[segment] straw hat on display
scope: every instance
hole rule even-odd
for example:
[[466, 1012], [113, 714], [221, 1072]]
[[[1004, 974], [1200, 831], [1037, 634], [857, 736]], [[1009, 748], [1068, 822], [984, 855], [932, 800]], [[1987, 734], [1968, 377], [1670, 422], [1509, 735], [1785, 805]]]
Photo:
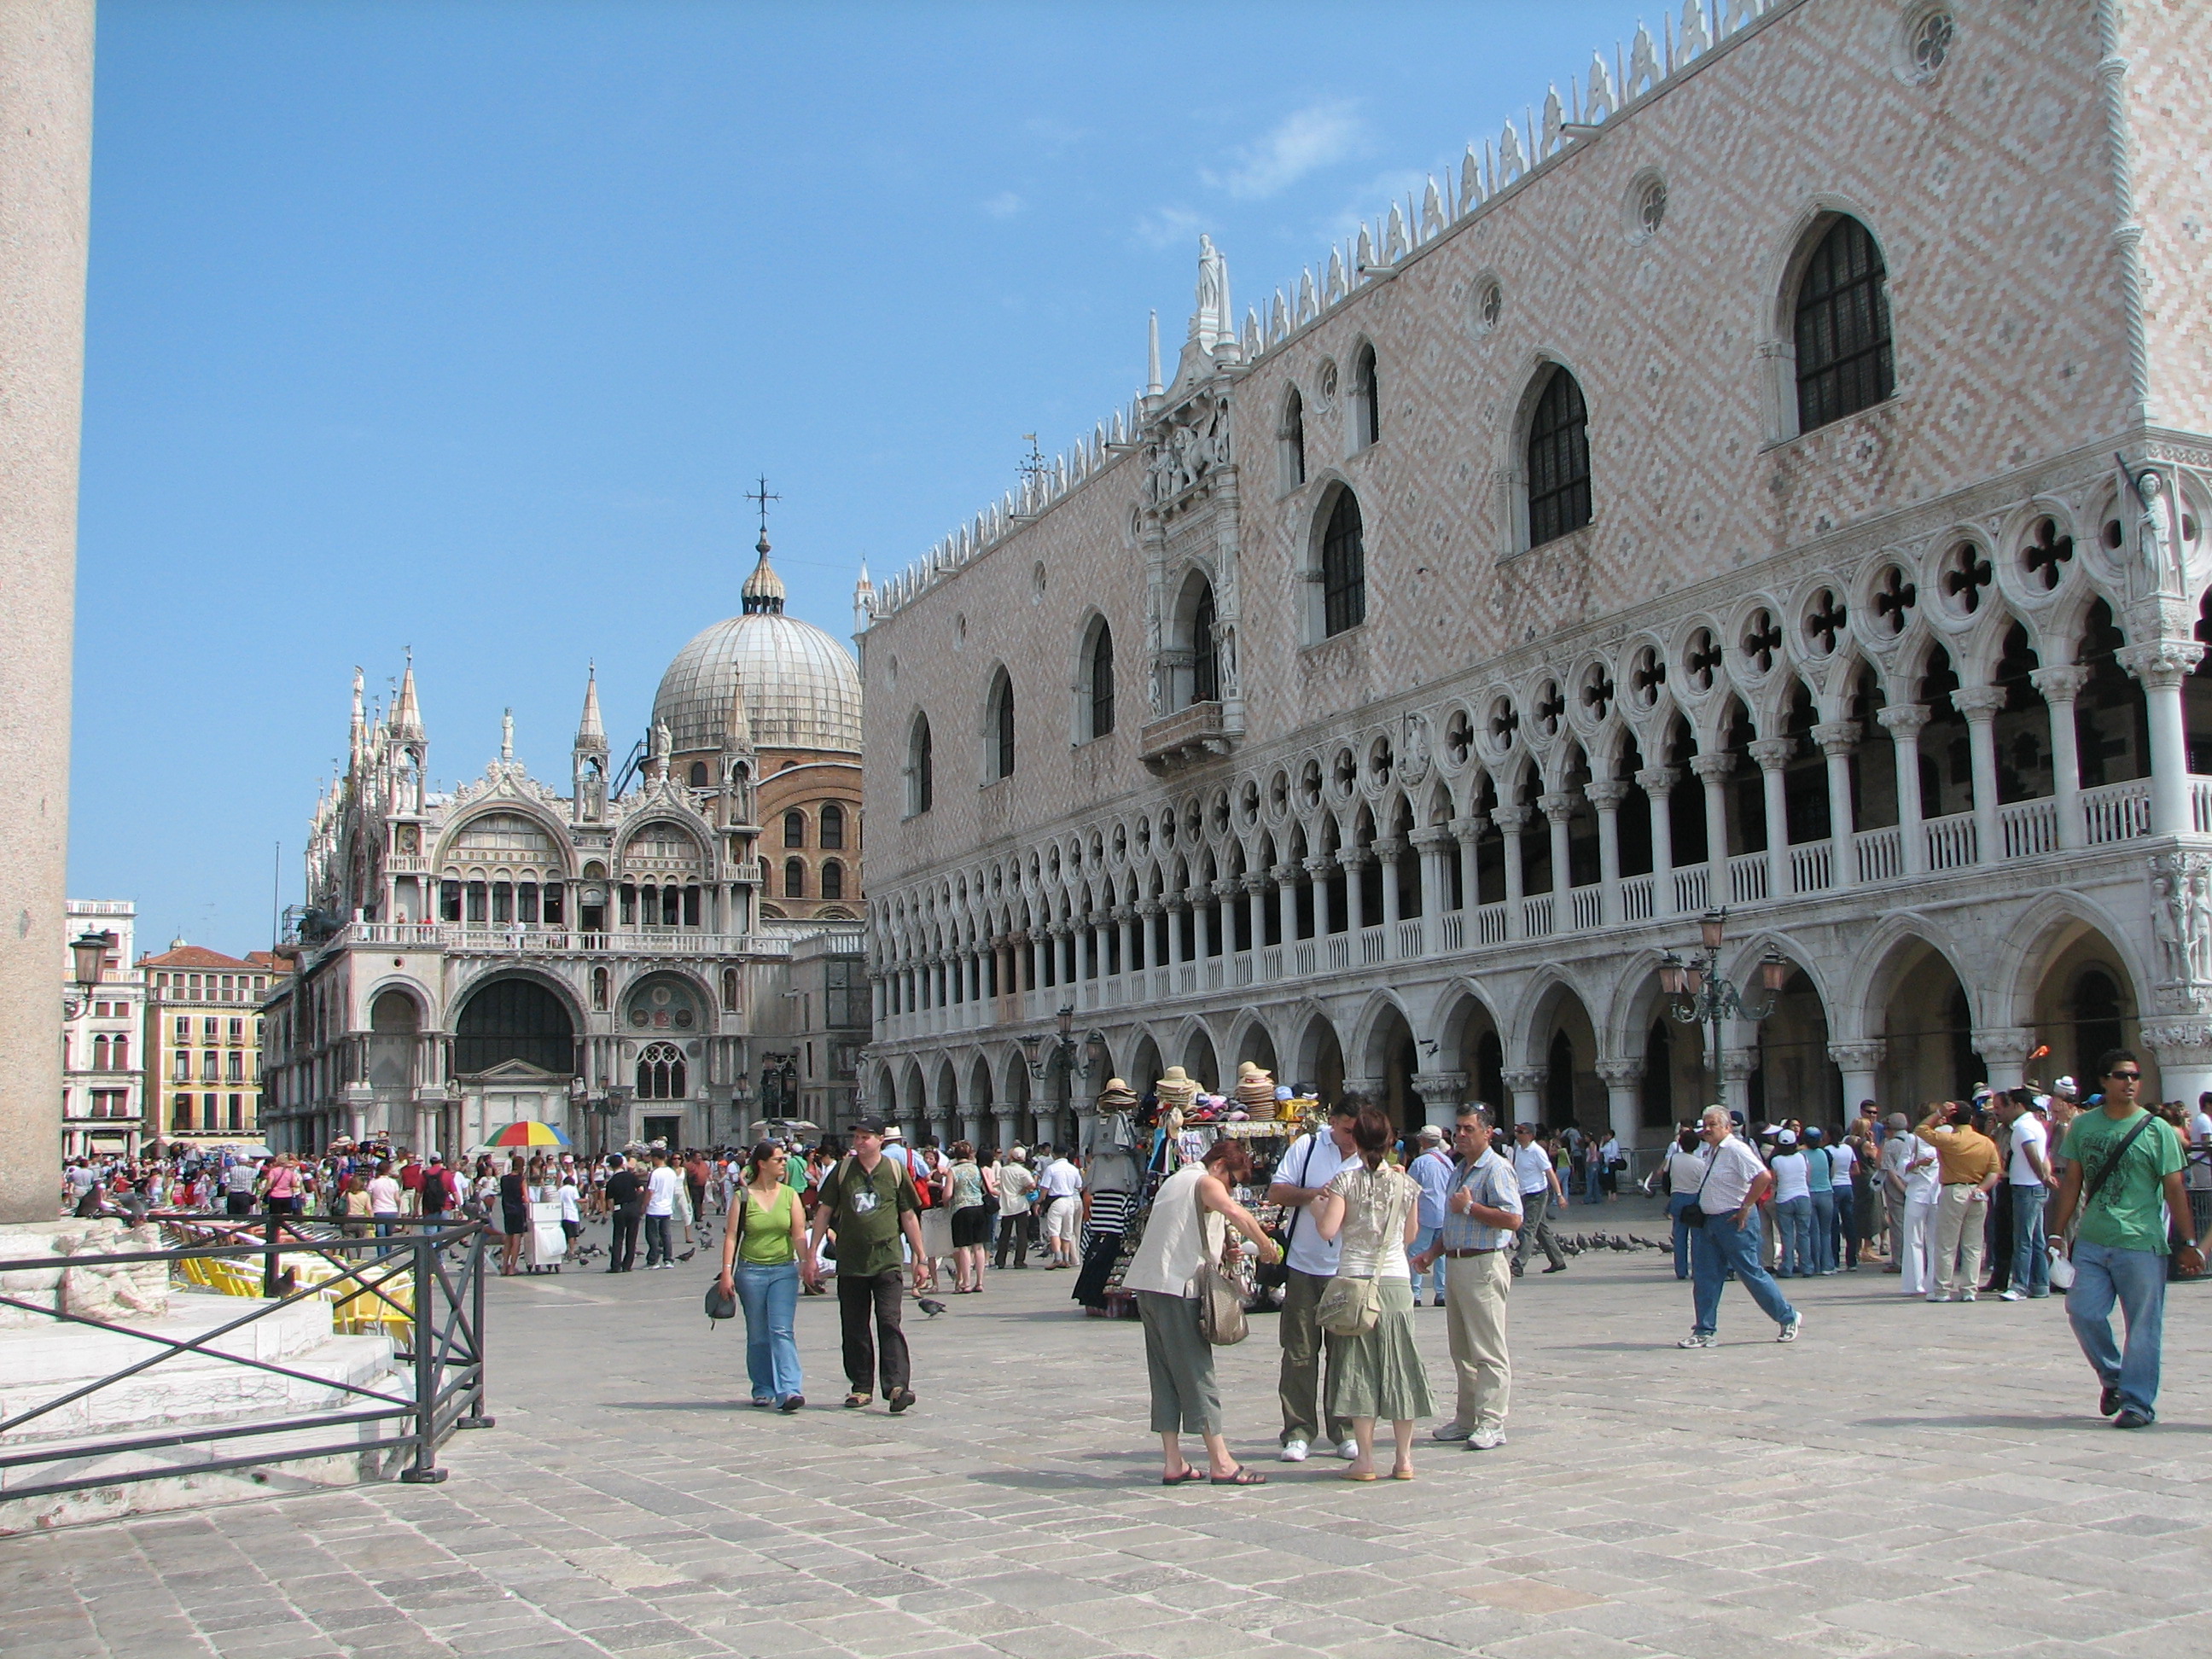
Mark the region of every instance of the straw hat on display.
[[1133, 1111], [1138, 1104], [1138, 1097], [1125, 1080], [1120, 1078], [1109, 1079], [1098, 1098], [1097, 1107], [1102, 1115]]
[[1251, 1060], [1240, 1063], [1239, 1074], [1234, 1091], [1235, 1103], [1250, 1119], [1270, 1120], [1276, 1115], [1277, 1091], [1272, 1074]]
[[1200, 1087], [1182, 1066], [1170, 1066], [1156, 1083], [1155, 1091], [1163, 1108], [1172, 1108], [1181, 1110], [1188, 1109], [1194, 1103]]

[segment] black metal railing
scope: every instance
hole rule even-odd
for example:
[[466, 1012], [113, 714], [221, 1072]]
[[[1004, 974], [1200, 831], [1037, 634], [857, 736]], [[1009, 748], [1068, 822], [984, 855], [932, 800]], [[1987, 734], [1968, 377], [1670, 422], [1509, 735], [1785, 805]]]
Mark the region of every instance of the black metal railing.
[[[143, 1340], [154, 1351], [123, 1367], [0, 1417], [0, 1501], [329, 1457], [410, 1458], [398, 1479], [416, 1484], [443, 1481], [436, 1451], [455, 1429], [491, 1426], [485, 1404], [483, 1285], [485, 1224], [472, 1218], [380, 1218], [377, 1233], [350, 1234], [334, 1224], [276, 1214], [243, 1218], [160, 1212], [145, 1218], [182, 1242], [170, 1248], [0, 1261], [0, 1274], [54, 1274], [53, 1306], [0, 1292], [0, 1306]], [[40, 1432], [40, 1420], [188, 1356], [198, 1356], [347, 1397], [343, 1407], [185, 1425], [150, 1431]], [[64, 1278], [71, 1270], [161, 1264], [163, 1273], [222, 1276], [222, 1264], [258, 1259], [262, 1298], [242, 1297], [239, 1316], [187, 1338], [69, 1312]], [[356, 1382], [216, 1348], [214, 1344], [300, 1303], [325, 1299], [392, 1339], [404, 1387], [385, 1375]], [[328, 1265], [328, 1274], [307, 1282], [291, 1258], [315, 1258]], [[273, 1435], [297, 1436], [308, 1443], [254, 1450], [246, 1443]], [[177, 1451], [197, 1446], [205, 1454], [179, 1460]], [[323, 1431], [349, 1431], [350, 1437], [322, 1438]]]

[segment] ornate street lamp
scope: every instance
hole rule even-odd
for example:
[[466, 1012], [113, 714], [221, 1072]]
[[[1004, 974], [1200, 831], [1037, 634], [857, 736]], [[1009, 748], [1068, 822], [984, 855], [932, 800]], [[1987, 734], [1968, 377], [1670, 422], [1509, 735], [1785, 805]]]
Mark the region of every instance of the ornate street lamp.
[[1772, 1013], [1790, 974], [1789, 960], [1771, 948], [1758, 964], [1759, 982], [1765, 997], [1747, 1000], [1737, 987], [1719, 972], [1719, 959], [1725, 937], [1725, 909], [1708, 911], [1700, 921], [1700, 947], [1686, 957], [1670, 950], [1662, 958], [1658, 970], [1662, 993], [1671, 999], [1668, 1012], [1679, 1024], [1711, 1028], [1705, 1050], [1705, 1067], [1713, 1084], [1718, 1085], [1722, 1022], [1730, 1018], [1757, 1024]]
[[110, 932], [96, 932], [88, 930], [70, 943], [76, 985], [82, 994], [72, 999], [68, 990], [64, 990], [64, 1019], [72, 1021], [80, 1016], [88, 1003], [94, 988], [103, 981], [106, 955], [117, 944], [117, 935]]

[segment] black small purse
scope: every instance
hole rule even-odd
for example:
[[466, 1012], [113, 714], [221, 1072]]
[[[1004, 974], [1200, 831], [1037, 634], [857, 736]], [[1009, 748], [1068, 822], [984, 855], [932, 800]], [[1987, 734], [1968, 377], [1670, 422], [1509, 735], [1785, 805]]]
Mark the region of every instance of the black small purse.
[[[704, 1296], [704, 1310], [712, 1331], [718, 1322], [737, 1318], [738, 1310], [737, 1299], [733, 1294], [724, 1294], [720, 1289], [720, 1274], [708, 1285]], [[743, 1198], [731, 1231], [737, 1249], [742, 1246], [744, 1220], [750, 1198]]]

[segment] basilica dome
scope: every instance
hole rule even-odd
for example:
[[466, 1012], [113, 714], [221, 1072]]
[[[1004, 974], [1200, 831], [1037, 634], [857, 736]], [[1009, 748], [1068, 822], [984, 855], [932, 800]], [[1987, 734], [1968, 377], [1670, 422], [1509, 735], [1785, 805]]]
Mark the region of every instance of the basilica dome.
[[853, 657], [831, 635], [784, 612], [785, 586], [769, 564], [765, 538], [758, 544], [759, 564], [744, 585], [743, 614], [715, 623], [694, 637], [672, 659], [656, 693], [653, 720], [670, 727], [673, 754], [720, 750], [735, 689], [741, 684], [756, 747], [861, 751], [861, 685]]

